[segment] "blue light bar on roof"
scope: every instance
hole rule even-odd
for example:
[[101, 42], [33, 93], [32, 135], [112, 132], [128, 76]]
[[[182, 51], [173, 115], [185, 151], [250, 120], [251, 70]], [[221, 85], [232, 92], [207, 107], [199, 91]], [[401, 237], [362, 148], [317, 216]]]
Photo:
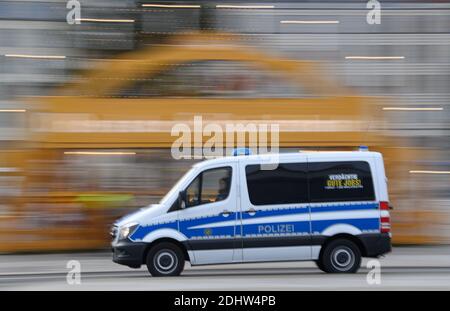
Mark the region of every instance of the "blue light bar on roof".
[[246, 155], [251, 155], [251, 150], [248, 148], [237, 148], [233, 150], [232, 154], [233, 156]]
[[369, 150], [368, 146], [361, 145], [363, 146], [359, 146], [359, 151], [368, 151]]

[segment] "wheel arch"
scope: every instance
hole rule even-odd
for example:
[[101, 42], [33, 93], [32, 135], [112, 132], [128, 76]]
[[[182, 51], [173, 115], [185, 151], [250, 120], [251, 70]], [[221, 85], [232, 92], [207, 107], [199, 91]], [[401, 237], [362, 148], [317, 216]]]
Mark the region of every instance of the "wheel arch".
[[159, 238], [149, 243], [148, 244], [145, 248], [142, 258], [142, 264], [145, 264], [148, 253], [152, 247], [153, 248], [156, 245], [160, 243], [166, 242], [171, 243], [176, 245], [182, 250], [185, 260], [189, 261], [190, 263], [191, 259], [189, 256], [189, 254], [185, 245], [181, 242], [173, 238], [169, 238], [165, 237], [166, 238]]
[[363, 257], [367, 257], [367, 250], [364, 244], [361, 240], [361, 239], [354, 235], [347, 233], [341, 233], [331, 236], [327, 237], [321, 247], [319, 254], [320, 259], [322, 255], [324, 250], [329, 243], [338, 239], [344, 239], [349, 240], [356, 244], [361, 253], [362, 258]]

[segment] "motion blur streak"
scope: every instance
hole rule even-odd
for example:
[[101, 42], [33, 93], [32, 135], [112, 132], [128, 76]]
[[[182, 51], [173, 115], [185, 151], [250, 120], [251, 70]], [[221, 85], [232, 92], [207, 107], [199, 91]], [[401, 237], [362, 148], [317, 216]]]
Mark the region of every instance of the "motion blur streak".
[[118, 217], [159, 200], [195, 160], [173, 160], [170, 148], [175, 139], [170, 132], [175, 124], [191, 124], [195, 116], [202, 116], [204, 123], [276, 123], [280, 125], [280, 152], [307, 150], [357, 150], [359, 145], [368, 145], [370, 150], [381, 151], [385, 158], [390, 191], [393, 240], [397, 244], [445, 244], [450, 242], [450, 194], [448, 173], [450, 169], [449, 109], [450, 101], [450, 3], [446, 1], [382, 1], [380, 24], [368, 24], [366, 3], [358, 1], [260, 1], [256, 2], [220, 1], [166, 1], [80, 0], [80, 16], [74, 15], [75, 24], [66, 22], [71, 11], [66, 1], [0, 1], [0, 252], [90, 250], [108, 248], [108, 227]]
[[48, 55], [33, 55], [15, 54], [5, 54], [5, 57], [25, 58], [46, 59], [65, 59], [66, 57], [66, 56]]
[[76, 19], [77, 21], [86, 22], [92, 22], [109, 23], [133, 23], [136, 21], [132, 20], [128, 20], [124, 19], [125, 20], [117, 19], [99, 19], [87, 18], [83, 18], [81, 19]]
[[69, 154], [76, 155], [134, 155], [137, 153], [133, 152], [89, 152], [75, 151], [71, 152], [68, 151], [63, 153], [66, 154], [71, 155]]
[[309, 21], [291, 20], [287, 20], [285, 21], [280, 21], [281, 24], [337, 24], [340, 22], [338, 21], [334, 21], [330, 20], [326, 21], [325, 20], [321, 21], [312, 21], [314, 20]]
[[418, 171], [411, 170], [410, 173], [413, 174], [450, 174], [450, 171], [424, 171], [416, 170]]
[[403, 59], [406, 57], [402, 56], [347, 56], [344, 58], [348, 59], [365, 60], [394, 60]]
[[394, 111], [441, 111], [444, 109], [441, 107], [383, 107], [383, 110]]
[[216, 8], [223, 9], [271, 9], [275, 7], [276, 6], [270, 5], [216, 5]]
[[194, 5], [180, 4], [142, 4], [142, 7], [147, 7], [164, 8], [199, 8], [202, 6], [198, 5]]

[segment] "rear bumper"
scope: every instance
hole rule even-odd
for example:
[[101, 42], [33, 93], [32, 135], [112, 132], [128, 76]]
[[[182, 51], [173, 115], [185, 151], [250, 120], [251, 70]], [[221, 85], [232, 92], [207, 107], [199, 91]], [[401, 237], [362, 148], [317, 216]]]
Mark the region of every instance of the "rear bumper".
[[364, 246], [365, 250], [365, 257], [378, 257], [391, 251], [391, 238], [389, 233], [381, 233], [379, 234], [362, 234], [358, 236]]
[[112, 257], [113, 262], [124, 265], [134, 268], [138, 268], [143, 264], [144, 260], [144, 254], [146, 247], [147, 243], [137, 242], [132, 242], [128, 240], [117, 242], [112, 243]]

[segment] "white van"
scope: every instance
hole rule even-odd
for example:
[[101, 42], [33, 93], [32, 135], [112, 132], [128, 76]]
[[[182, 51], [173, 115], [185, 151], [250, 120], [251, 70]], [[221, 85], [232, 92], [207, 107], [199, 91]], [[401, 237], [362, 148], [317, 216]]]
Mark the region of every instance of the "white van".
[[176, 184], [159, 203], [142, 209], [117, 221], [112, 228], [112, 241], [113, 261], [134, 268], [146, 264], [152, 276], [173, 276], [182, 273], [186, 260], [195, 265], [282, 261], [314, 261], [321, 270], [332, 273], [353, 273], [358, 270], [362, 257], [377, 257], [391, 251], [391, 239], [387, 182], [381, 153], [365, 151], [344, 152], [307, 152], [279, 154], [277, 168], [267, 169], [261, 164], [268, 155], [242, 155], [204, 161], [194, 165]]

